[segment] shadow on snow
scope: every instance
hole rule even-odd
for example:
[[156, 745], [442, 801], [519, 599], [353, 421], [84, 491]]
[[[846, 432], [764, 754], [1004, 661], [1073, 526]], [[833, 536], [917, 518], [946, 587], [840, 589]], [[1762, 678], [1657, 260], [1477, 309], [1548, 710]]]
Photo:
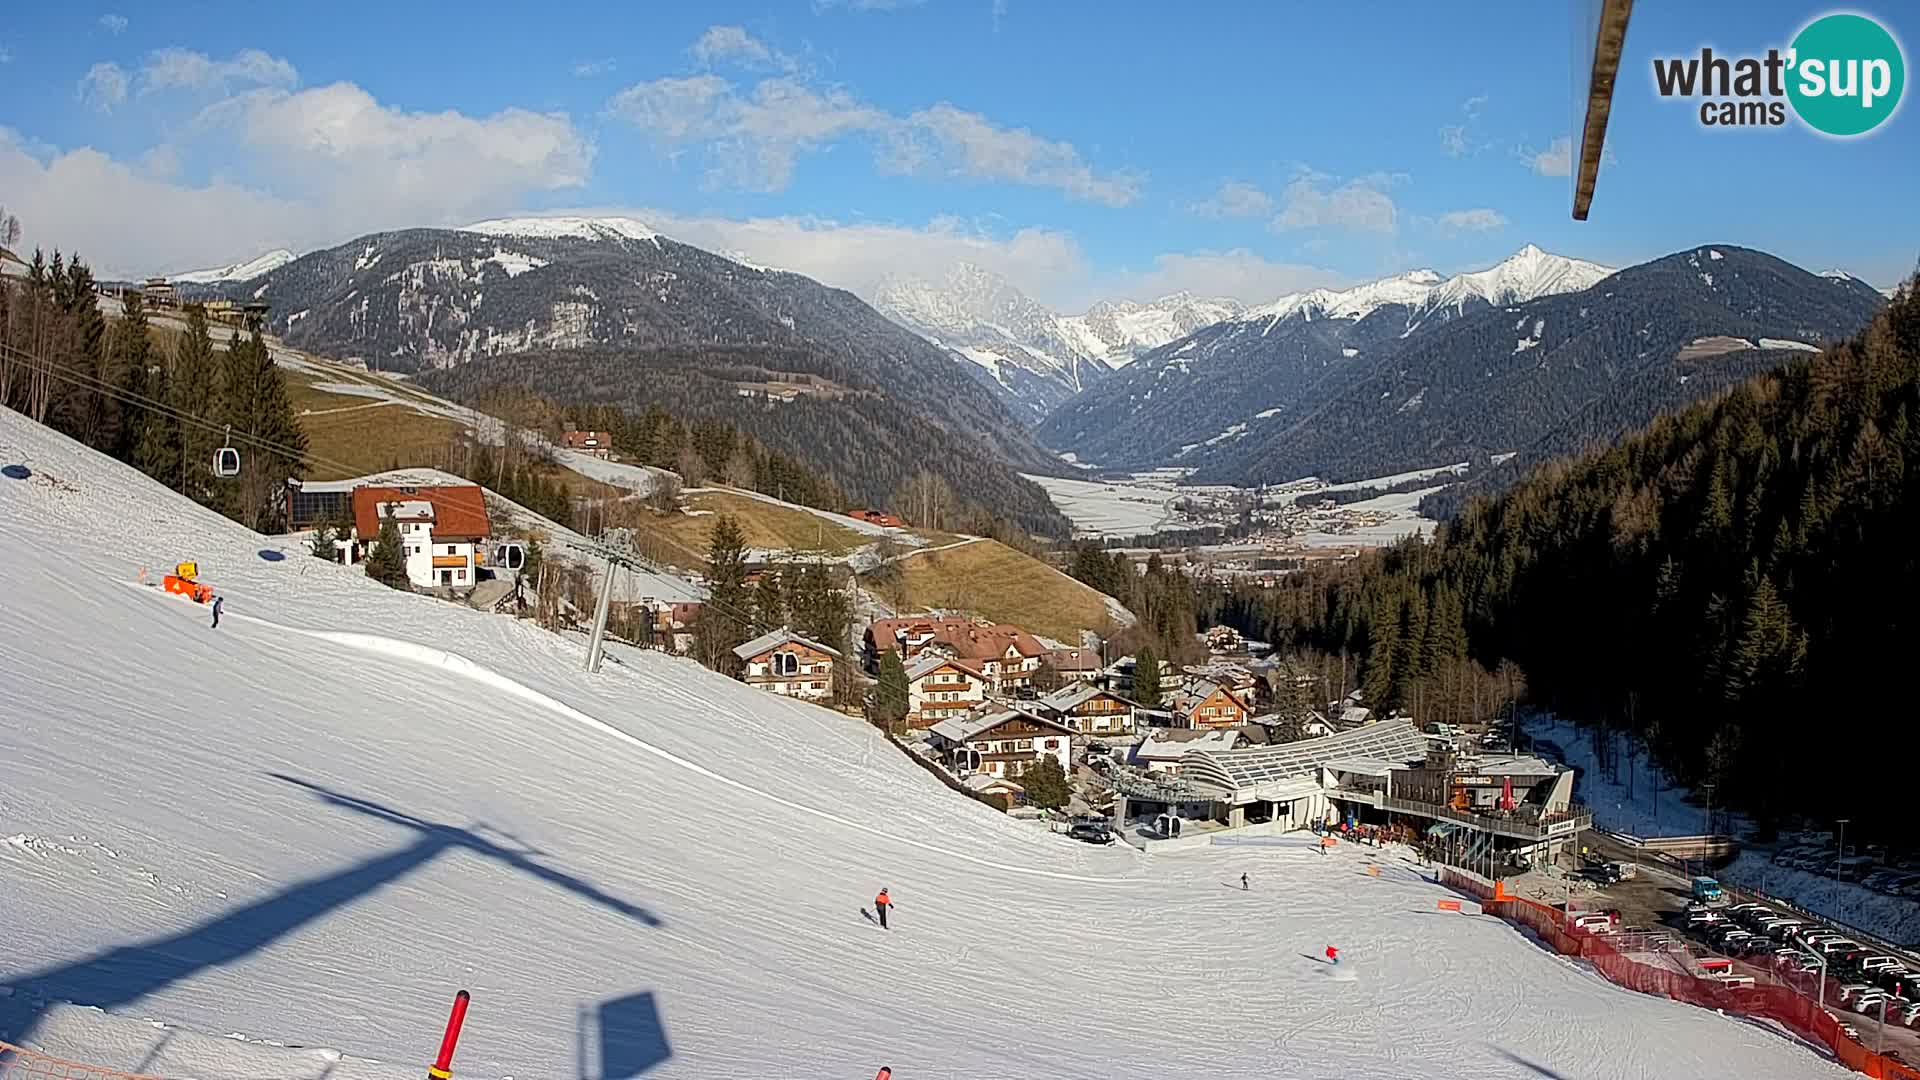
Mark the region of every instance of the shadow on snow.
[[[231, 964], [393, 882], [445, 852], [458, 849], [487, 857], [651, 928], [663, 923], [647, 910], [606, 893], [584, 880], [534, 860], [541, 852], [506, 847], [478, 834], [486, 825], [464, 829], [420, 819], [365, 799], [342, 794], [303, 780], [275, 773], [273, 778], [312, 791], [323, 803], [403, 827], [416, 835], [405, 846], [325, 875], [300, 881], [252, 903], [178, 933], [109, 949], [65, 965], [29, 973], [9, 981], [21, 991], [0, 999], [0, 1039], [26, 1044], [49, 1004], [65, 1001], [112, 1011], [212, 968]], [[651, 994], [640, 994], [602, 1004], [600, 1025], [606, 1080], [633, 1075], [670, 1055]], [[612, 1072], [646, 1061], [633, 1072]], [[422, 1039], [431, 1042], [434, 1032], [423, 1032]]]

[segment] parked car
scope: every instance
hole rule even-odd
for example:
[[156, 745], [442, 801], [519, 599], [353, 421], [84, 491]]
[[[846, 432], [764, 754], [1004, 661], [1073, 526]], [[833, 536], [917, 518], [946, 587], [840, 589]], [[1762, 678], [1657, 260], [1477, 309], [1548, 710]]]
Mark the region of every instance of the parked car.
[[1844, 1004], [1861, 995], [1876, 990], [1870, 984], [1862, 983], [1854, 983], [1841, 986], [1837, 1000]]
[[1900, 966], [1899, 960], [1894, 957], [1882, 955], [1870, 955], [1863, 958], [1858, 965], [1862, 971], [1874, 971], [1887, 969]]
[[1906, 1005], [1900, 1012], [1900, 1022], [1908, 1026], [1913, 1026], [1916, 1020], [1920, 1020], [1920, 1003]]
[[1117, 840], [1110, 827], [1105, 821], [1083, 820], [1074, 821], [1068, 831], [1069, 837], [1083, 842], [1097, 844], [1111, 844]]

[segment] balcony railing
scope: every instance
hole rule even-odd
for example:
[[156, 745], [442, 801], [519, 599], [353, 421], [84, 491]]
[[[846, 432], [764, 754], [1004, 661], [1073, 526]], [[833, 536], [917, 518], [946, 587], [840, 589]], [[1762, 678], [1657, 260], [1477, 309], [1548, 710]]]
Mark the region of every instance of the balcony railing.
[[1391, 796], [1382, 799], [1380, 805], [1386, 810], [1452, 822], [1479, 831], [1530, 840], [1540, 840], [1571, 836], [1592, 826], [1592, 813], [1576, 804], [1567, 811], [1544, 812], [1524, 807], [1514, 811], [1480, 814], [1431, 803]]

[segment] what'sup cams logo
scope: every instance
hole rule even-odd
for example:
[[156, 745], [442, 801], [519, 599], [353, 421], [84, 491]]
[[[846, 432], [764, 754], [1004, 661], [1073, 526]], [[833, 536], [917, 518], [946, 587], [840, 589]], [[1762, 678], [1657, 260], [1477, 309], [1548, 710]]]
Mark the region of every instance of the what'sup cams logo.
[[1865, 135], [1882, 126], [1897, 110], [1904, 87], [1905, 63], [1900, 43], [1882, 23], [1863, 15], [1842, 12], [1820, 16], [1801, 29], [1786, 49], [1769, 48], [1764, 56], [1721, 56], [1704, 47], [1697, 56], [1655, 58], [1652, 63], [1656, 89], [1661, 98], [1699, 99], [1699, 123], [1708, 127], [1778, 127], [1787, 124], [1789, 111], [1810, 129], [1828, 136], [1846, 138]]

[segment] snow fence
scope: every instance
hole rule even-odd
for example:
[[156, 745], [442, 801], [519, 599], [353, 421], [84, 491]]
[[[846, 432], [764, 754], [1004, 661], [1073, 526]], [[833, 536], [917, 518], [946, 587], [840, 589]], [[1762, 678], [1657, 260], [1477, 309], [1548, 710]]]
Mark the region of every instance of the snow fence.
[[[1828, 1047], [1838, 1062], [1877, 1080], [1920, 1080], [1920, 1069], [1874, 1052], [1842, 1031], [1840, 1018], [1817, 1003], [1818, 983], [1803, 989], [1781, 982], [1770, 968], [1734, 961], [1733, 973], [1750, 977], [1753, 985], [1743, 986], [1638, 959], [1616, 949], [1607, 936], [1569, 928], [1563, 911], [1529, 899], [1506, 897], [1494, 899], [1494, 887], [1487, 879], [1449, 867], [1440, 868], [1441, 883], [1481, 900], [1483, 911], [1529, 930], [1561, 954], [1582, 959], [1608, 980], [1623, 987], [1730, 1014], [1774, 1021], [1810, 1042]], [[1824, 995], [1828, 1001], [1839, 1001], [1840, 981], [1830, 979]]]
[[159, 1078], [121, 1072], [100, 1067], [71, 1062], [9, 1043], [0, 1040], [0, 1080], [159, 1080]]

